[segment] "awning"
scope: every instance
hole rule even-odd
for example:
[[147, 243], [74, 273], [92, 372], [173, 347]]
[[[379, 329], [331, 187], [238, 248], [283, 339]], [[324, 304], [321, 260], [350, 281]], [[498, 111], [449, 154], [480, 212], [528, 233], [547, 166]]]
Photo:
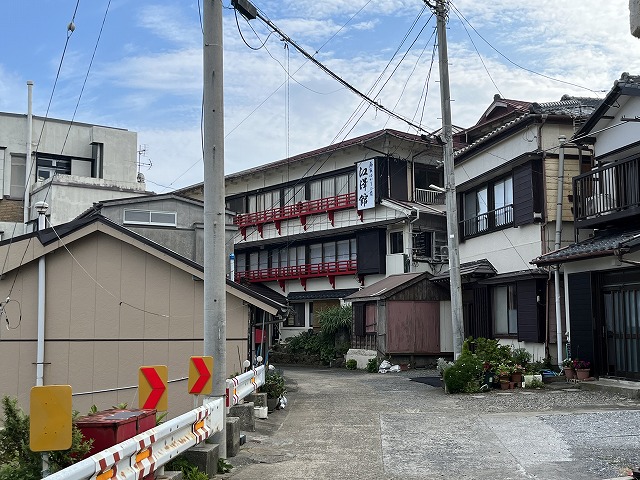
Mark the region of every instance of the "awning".
[[[462, 279], [469, 281], [479, 278], [480, 279], [496, 275], [497, 271], [487, 259], [483, 259], [475, 261], [460, 264], [460, 275]], [[449, 282], [449, 271], [446, 271], [431, 278], [430, 280], [434, 282]]]

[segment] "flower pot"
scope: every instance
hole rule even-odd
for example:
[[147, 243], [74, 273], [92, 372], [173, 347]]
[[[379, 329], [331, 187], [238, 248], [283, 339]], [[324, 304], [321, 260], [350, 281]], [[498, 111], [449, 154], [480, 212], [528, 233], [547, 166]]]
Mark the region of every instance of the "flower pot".
[[523, 378], [523, 373], [519, 372], [515, 373], [512, 373], [511, 378], [511, 380], [515, 383], [517, 387], [521, 387], [522, 386]]
[[267, 404], [268, 412], [273, 412], [275, 411], [278, 404], [279, 398], [267, 398]]
[[502, 381], [501, 379], [500, 384], [500, 386], [502, 390], [505, 390], [510, 389], [510, 383], [512, 382], [506, 381]]
[[564, 374], [567, 380], [575, 379], [575, 371], [570, 367], [564, 367], [563, 370], [564, 370]]
[[590, 377], [590, 369], [588, 368], [586, 369], [576, 369], [576, 373], [578, 381], [579, 380], [584, 380]]

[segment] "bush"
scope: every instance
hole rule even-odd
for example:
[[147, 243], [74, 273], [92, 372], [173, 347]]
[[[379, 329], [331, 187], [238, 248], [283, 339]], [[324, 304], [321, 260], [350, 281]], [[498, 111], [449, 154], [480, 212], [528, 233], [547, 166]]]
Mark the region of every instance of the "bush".
[[268, 370], [265, 375], [265, 382], [261, 389], [264, 393], [267, 393], [267, 398], [279, 398], [286, 392], [284, 376], [278, 372], [274, 370]]
[[334, 306], [317, 311], [315, 315], [319, 322], [322, 333], [329, 335], [334, 335], [342, 329], [350, 331], [352, 323], [352, 310], [351, 306]]
[[512, 352], [512, 359], [514, 363], [518, 365], [525, 366], [531, 362], [532, 356], [530, 352], [524, 348], [515, 348]]
[[449, 393], [470, 393], [479, 392], [483, 373], [483, 362], [479, 359], [477, 355], [466, 352], [458, 358], [451, 367], [447, 368], [444, 372], [444, 378], [445, 384]]
[[[42, 462], [40, 453], [31, 451], [29, 446], [30, 424], [30, 418], [19, 408], [17, 399], [4, 396], [2, 400], [2, 405], [4, 413], [4, 429], [0, 430], [0, 480], [37, 480], [41, 479], [41, 472]], [[73, 423], [72, 430], [72, 445], [70, 450], [49, 452], [50, 472], [55, 472], [71, 465], [82, 458], [91, 448], [92, 440], [86, 441], [77, 427]], [[79, 412], [74, 412], [73, 417], [77, 416]]]
[[366, 369], [370, 373], [377, 373], [379, 369], [380, 364], [377, 358], [372, 358], [368, 361]]
[[357, 367], [357, 362], [355, 359], [351, 359], [346, 361], [346, 368], [350, 370], [355, 370]]

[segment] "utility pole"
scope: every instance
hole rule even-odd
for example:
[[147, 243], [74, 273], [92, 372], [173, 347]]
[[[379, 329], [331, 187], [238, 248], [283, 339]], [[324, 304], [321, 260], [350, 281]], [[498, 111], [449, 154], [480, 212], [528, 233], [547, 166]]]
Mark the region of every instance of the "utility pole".
[[[204, 355], [214, 357], [213, 377], [213, 397], [224, 397], [226, 390], [226, 288], [224, 168], [223, 80], [223, 46], [222, 3], [218, 0], [205, 0], [203, 7], [203, 83], [204, 137], [203, 141], [204, 181]], [[226, 409], [223, 408], [223, 423], [222, 430], [213, 436], [213, 441], [219, 445], [220, 458], [227, 458], [226, 443]]]
[[443, 159], [444, 163], [446, 212], [449, 256], [449, 269], [454, 359], [460, 357], [464, 336], [464, 328], [461, 287], [458, 232], [458, 220], [455, 184], [451, 112], [446, 31], [446, 23], [448, 15], [448, 0], [435, 0], [435, 5], [425, 0], [428, 6], [435, 10], [437, 18], [437, 32], [439, 63], [442, 120]]

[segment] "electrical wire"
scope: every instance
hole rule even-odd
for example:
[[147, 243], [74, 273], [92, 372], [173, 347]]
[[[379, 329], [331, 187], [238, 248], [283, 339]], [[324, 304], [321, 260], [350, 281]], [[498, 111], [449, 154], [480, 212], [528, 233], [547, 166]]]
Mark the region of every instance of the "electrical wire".
[[550, 80], [568, 85], [587, 90], [595, 94], [599, 97], [601, 96], [601, 92], [596, 91], [590, 88], [577, 84], [556, 78], [540, 73], [525, 67], [515, 62], [508, 57], [491, 44], [485, 37], [481, 35], [478, 31], [451, 1], [451, 6], [458, 16], [462, 18], [477, 35], [492, 49], [511, 64], [520, 69], [530, 73]]
[[63, 154], [70, 132], [72, 126], [74, 122], [77, 112], [92, 66], [100, 41], [109, 10], [111, 2], [111, 0], [109, 0], [104, 14], [102, 22], [96, 41], [90, 62], [88, 66], [87, 70], [75, 108], [61, 149], [61, 155]]

